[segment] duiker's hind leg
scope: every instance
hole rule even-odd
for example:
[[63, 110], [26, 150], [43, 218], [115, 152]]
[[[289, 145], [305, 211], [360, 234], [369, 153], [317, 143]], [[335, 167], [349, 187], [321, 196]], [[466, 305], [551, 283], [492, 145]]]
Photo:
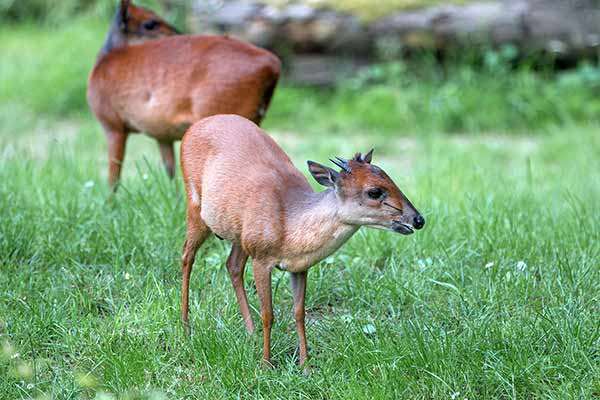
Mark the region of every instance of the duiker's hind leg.
[[248, 255], [238, 244], [234, 244], [226, 263], [228, 272], [232, 282], [236, 297], [238, 301], [239, 307], [247, 332], [252, 333], [255, 329], [250, 310], [244, 286], [243, 276]]
[[198, 207], [189, 203], [187, 214], [187, 234], [186, 241], [183, 248], [182, 265], [182, 312], [181, 316], [184, 327], [189, 334], [188, 316], [189, 306], [188, 300], [189, 296], [189, 282], [192, 268], [195, 258], [198, 249], [210, 234], [210, 230], [200, 217], [200, 211]]

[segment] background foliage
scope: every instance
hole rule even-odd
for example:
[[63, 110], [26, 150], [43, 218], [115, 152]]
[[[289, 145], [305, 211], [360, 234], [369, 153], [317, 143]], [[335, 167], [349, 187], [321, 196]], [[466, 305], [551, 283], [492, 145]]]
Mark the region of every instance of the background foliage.
[[[105, 16], [111, 15], [118, 1], [114, 0], [109, 1], [103, 0], [63, 0], [55, 2], [40, 0], [0, 0], [0, 19], [12, 21], [19, 21], [28, 20], [60, 22], [82, 13], [88, 13]], [[396, 10], [423, 7], [445, 3], [449, 1], [431, 0], [386, 0], [373, 2], [369, 0], [306, 0], [309, 5], [322, 5], [356, 14], [365, 19], [370, 19], [386, 15], [390, 12]], [[164, 12], [172, 11], [172, 16], [179, 13], [181, 9], [190, 7], [194, 0], [141, 0], [136, 3]], [[267, 0], [264, 2], [279, 6], [290, 3], [290, 0]], [[470, 0], [453, 0], [452, 3], [461, 4]]]
[[[387, 135], [391, 134], [439, 131], [454, 132], [477, 132], [495, 130], [522, 132], [535, 128], [537, 133], [552, 127], [575, 124], [579, 121], [597, 122], [600, 114], [600, 99], [597, 95], [600, 85], [600, 70], [595, 64], [585, 63], [572, 70], [557, 72], [549, 68], [535, 69], [526, 63], [514, 66], [513, 51], [503, 49], [486, 51], [484, 59], [464, 56], [440, 65], [433, 56], [424, 55], [411, 61], [391, 61], [365, 69], [353, 79], [341, 82], [335, 87], [323, 90], [305, 87], [282, 86], [278, 91], [277, 105], [270, 113], [269, 122], [289, 130], [308, 118], [315, 123], [306, 129], [313, 132], [325, 129], [331, 132], [365, 131]], [[76, 114], [88, 111], [85, 96], [87, 77], [104, 36], [107, 22], [93, 17], [78, 18], [62, 26], [44, 28], [31, 24], [0, 28], [3, 55], [12, 62], [0, 63], [0, 100], [5, 106], [19, 108], [22, 113]], [[25, 84], [29, 90], [22, 91]]]

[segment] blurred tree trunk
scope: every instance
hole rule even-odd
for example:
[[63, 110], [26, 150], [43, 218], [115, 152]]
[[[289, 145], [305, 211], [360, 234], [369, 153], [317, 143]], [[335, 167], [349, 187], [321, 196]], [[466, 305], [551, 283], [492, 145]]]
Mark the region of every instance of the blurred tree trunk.
[[560, 57], [579, 57], [596, 53], [600, 44], [600, 8], [597, 1], [589, 0], [504, 0], [493, 2], [476, 2], [462, 6], [442, 6], [429, 9], [399, 13], [376, 21], [370, 28], [374, 37], [383, 37], [394, 38], [408, 48], [415, 47], [432, 48], [443, 50], [468, 47], [479, 44], [498, 46], [509, 43], [514, 45], [523, 52], [548, 52]]
[[[446, 4], [415, 10], [402, 10], [367, 23], [356, 16], [330, 9], [316, 8], [303, 1], [292, 2], [282, 7], [275, 7], [264, 1], [228, 0], [194, 0], [195, 26], [200, 25], [202, 30], [230, 34], [272, 50], [285, 58], [294, 69], [294, 59], [310, 57], [309, 65], [312, 71], [318, 70], [318, 57], [328, 63], [337, 58], [352, 59], [360, 64], [377, 56], [397, 57], [417, 48], [439, 52], [474, 51], [511, 44], [519, 54], [537, 53], [551, 53], [555, 58], [574, 59], [595, 55], [600, 45], [600, 0], [515, 0], [475, 1], [460, 5]], [[321, 68], [325, 73], [312, 73], [321, 84], [337, 76], [335, 65], [325, 65]]]

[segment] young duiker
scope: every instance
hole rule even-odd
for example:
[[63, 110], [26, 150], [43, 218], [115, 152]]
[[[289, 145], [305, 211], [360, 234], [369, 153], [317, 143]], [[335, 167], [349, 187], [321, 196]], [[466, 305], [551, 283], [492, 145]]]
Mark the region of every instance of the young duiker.
[[89, 79], [87, 98], [92, 109], [104, 129], [108, 142], [109, 168], [109, 183], [115, 188], [120, 176], [128, 133], [144, 132], [158, 141], [163, 162], [170, 178], [174, 175], [174, 161], [173, 142], [180, 139], [190, 125], [204, 117], [222, 113], [239, 114], [259, 124], [266, 112], [278, 80], [280, 69], [280, 60], [270, 52], [240, 41], [221, 36], [177, 35], [178, 31], [152, 12], [134, 5], [128, 0], [121, 0], [120, 7], [117, 12], [105, 44], [99, 54]]
[[183, 249], [182, 266], [182, 322], [188, 327], [188, 295], [190, 274], [197, 250], [211, 233], [232, 243], [232, 249], [226, 264], [247, 331], [252, 332], [254, 328], [243, 283], [244, 268], [248, 257], [252, 258], [254, 278], [259, 299], [264, 336], [264, 360], [270, 362], [270, 333], [273, 320], [271, 285], [271, 272], [274, 267], [290, 273], [298, 335], [300, 344], [300, 365], [307, 360], [304, 302], [308, 269], [335, 251], [363, 225], [392, 231], [407, 235], [424, 226], [425, 220], [384, 171], [371, 163], [372, 151], [363, 156], [359, 153], [350, 160], [337, 159], [333, 162], [341, 168], [340, 172], [308, 160], [309, 171], [316, 180], [329, 189], [317, 194], [302, 174], [278, 145], [254, 123], [241, 117], [232, 115], [219, 115], [204, 119], [192, 126], [184, 136], [181, 147], [181, 163], [187, 196], [187, 238]]

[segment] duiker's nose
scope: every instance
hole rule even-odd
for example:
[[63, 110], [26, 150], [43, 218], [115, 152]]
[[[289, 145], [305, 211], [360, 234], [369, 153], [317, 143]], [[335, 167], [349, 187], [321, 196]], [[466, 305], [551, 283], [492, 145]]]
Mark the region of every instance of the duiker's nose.
[[422, 229], [425, 224], [425, 220], [423, 216], [419, 214], [420, 215], [415, 216], [413, 220], [413, 227], [416, 229]]

